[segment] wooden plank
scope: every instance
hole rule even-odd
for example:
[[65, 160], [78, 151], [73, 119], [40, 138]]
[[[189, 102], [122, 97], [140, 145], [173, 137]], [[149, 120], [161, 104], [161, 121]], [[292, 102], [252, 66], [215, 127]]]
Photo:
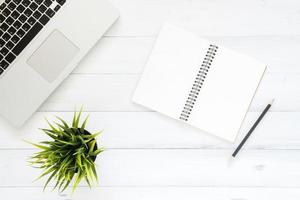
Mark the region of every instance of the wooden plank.
[[[228, 150], [193, 150], [189, 149], [183, 150], [136, 150], [109, 150], [103, 153], [97, 160], [97, 166], [100, 176], [100, 186], [157, 186], [164, 187], [162, 186], [218, 187], [222, 186], [239, 187], [300, 187], [299, 179], [300, 175], [299, 171], [300, 163], [299, 150], [245, 150], [233, 163], [229, 164], [229, 156], [232, 152]], [[32, 182], [38, 175], [40, 171], [29, 166], [26, 162], [27, 158], [35, 151], [29, 150], [1, 150], [0, 155], [1, 159], [0, 170], [1, 187], [42, 186], [45, 180], [43, 181]]]
[[62, 194], [58, 194], [55, 192], [42, 192], [42, 188], [0, 188], [1, 197], [8, 197], [11, 199], [50, 200], [56, 199], [59, 200], [80, 200], [84, 199], [95, 200], [103, 199], [118, 200], [122, 199], [125, 200], [166, 200], [164, 199], [180, 200], [184, 199], [195, 200], [203, 199], [208, 200], [264, 200], [268, 199], [277, 200], [286, 199], [287, 195], [289, 200], [299, 200], [300, 192], [299, 188], [225, 188], [195, 187], [123, 187], [100, 187], [91, 189], [83, 188], [78, 188], [74, 195], [70, 195], [67, 191]]
[[[87, 127], [92, 132], [100, 130], [105, 130], [99, 139], [100, 143], [107, 148], [149, 148], [153, 149], [170, 148], [186, 148], [209, 149], [233, 149], [236, 144], [232, 145], [203, 132], [154, 112], [100, 112], [98, 113], [91, 113]], [[269, 112], [266, 116], [244, 148], [257, 149], [300, 149], [300, 137], [299, 133], [300, 127], [300, 123], [298, 123], [300, 116], [300, 112]], [[44, 117], [48, 117], [50, 121], [54, 120], [53, 115], [61, 116], [68, 121], [72, 121], [72, 112], [68, 113], [38, 113], [21, 129], [14, 128], [2, 120], [0, 123], [0, 149], [16, 149], [33, 148], [22, 140], [27, 140], [37, 142], [44, 140], [49, 140], [38, 128], [47, 128]], [[247, 132], [254, 121], [260, 114], [252, 111], [247, 116], [241, 130], [237, 141], [240, 141], [243, 135]]]
[[[80, 64], [73, 73], [78, 74], [138, 74], [142, 73], [145, 64], [152, 49], [152, 47], [155, 41], [155, 37], [105, 37], [99, 42], [91, 52]], [[300, 50], [300, 36], [235, 36], [231, 37], [221, 36], [219, 37], [204, 37], [210, 40], [242, 53], [249, 55], [262, 61], [268, 66], [267, 73], [299, 73], [300, 69], [298, 65], [297, 55]]]
[[[147, 109], [132, 103], [131, 99], [140, 75], [70, 75], [45, 103], [38, 111], [73, 111], [75, 105], [85, 105], [87, 111], [144, 111], [149, 109]], [[300, 87], [298, 87], [300, 78], [300, 74], [275, 74], [265, 74], [256, 95], [250, 108], [251, 111], [257, 111], [262, 110], [271, 99], [276, 98], [276, 102], [272, 108], [275, 111], [300, 111]]]
[[193, 30], [203, 35], [283, 35], [300, 34], [299, 17], [299, 0], [263, 0], [265, 1], [257, 0], [247, 1], [229, 0], [225, 1], [219, 0], [214, 1], [208, 0], [196, 1], [198, 0], [129, 0], [125, 1], [121, 0], [110, 0], [120, 11], [121, 16], [119, 20], [106, 35], [111, 36], [152, 36], [157, 34], [162, 24], [166, 21], [175, 22]]

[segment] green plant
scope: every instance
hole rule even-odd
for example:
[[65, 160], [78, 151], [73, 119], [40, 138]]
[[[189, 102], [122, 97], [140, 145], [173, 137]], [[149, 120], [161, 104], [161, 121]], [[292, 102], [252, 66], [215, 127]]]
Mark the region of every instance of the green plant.
[[82, 108], [79, 113], [74, 112], [73, 120], [71, 125], [68, 125], [61, 117], [56, 117], [59, 121], [52, 124], [47, 120], [49, 127], [48, 129], [40, 129], [52, 139], [51, 141], [43, 141], [38, 144], [30, 143], [41, 150], [33, 155], [30, 159], [29, 162], [32, 166], [43, 169], [42, 174], [37, 178], [39, 179], [45, 176], [49, 176], [44, 187], [44, 191], [51, 180], [55, 179], [56, 184], [53, 190], [57, 188], [61, 192], [65, 190], [74, 180], [72, 192], [74, 192], [81, 180], [84, 178], [90, 188], [98, 179], [95, 164], [94, 162], [96, 158], [103, 150], [97, 146], [96, 138], [101, 132], [91, 134], [87, 131], [85, 129], [88, 118], [88, 116], [86, 117], [81, 126], [79, 126], [80, 119], [82, 112]]

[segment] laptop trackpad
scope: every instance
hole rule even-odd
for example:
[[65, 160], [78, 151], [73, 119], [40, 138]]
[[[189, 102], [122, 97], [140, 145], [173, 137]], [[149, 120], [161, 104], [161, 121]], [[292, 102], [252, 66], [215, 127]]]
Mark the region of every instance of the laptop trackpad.
[[68, 39], [62, 33], [55, 29], [41, 45], [32, 55], [28, 60], [27, 63], [45, 79], [49, 82], [53, 82], [70, 62], [79, 51], [79, 48]]

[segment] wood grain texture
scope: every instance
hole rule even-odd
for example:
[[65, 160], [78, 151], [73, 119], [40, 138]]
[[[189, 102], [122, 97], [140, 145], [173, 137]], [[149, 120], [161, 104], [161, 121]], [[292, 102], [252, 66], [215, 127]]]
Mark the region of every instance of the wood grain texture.
[[[154, 112], [91, 112], [87, 128], [92, 131], [104, 130], [102, 134], [99, 138], [99, 142], [107, 148], [112, 149], [162, 149], [166, 148], [179, 149], [233, 149], [236, 144], [229, 144], [199, 130]], [[298, 122], [300, 118], [300, 112], [269, 112], [266, 116], [253, 135], [249, 140], [244, 148], [257, 149], [300, 149], [300, 134], [299, 136], [300, 125]], [[0, 122], [0, 149], [27, 149], [33, 147], [23, 141], [23, 139], [37, 142], [48, 139], [38, 128], [43, 128], [47, 127], [44, 117], [46, 117], [51, 121], [54, 115], [62, 117], [68, 121], [72, 121], [72, 112], [60, 112], [56, 113], [36, 113], [25, 127], [21, 129], [16, 129], [4, 122]], [[239, 135], [238, 142], [245, 135], [260, 113], [256, 112], [249, 112], [246, 118]]]
[[[145, 108], [134, 104], [131, 100], [134, 91], [141, 75], [96, 75], [70, 75], [64, 82], [51, 96], [39, 110], [40, 111], [73, 111], [75, 106], [85, 105], [87, 111], [149, 111]], [[300, 74], [291, 74], [278, 73], [272, 74], [266, 73], [258, 89], [249, 111], [261, 111], [269, 101], [275, 97], [276, 101], [272, 107], [272, 111], [300, 111], [300, 87], [298, 87], [300, 76]]]
[[59, 194], [47, 191], [42, 193], [41, 188], [21, 188], [15, 187], [13, 188], [0, 188], [0, 193], [2, 197], [14, 199], [47, 200], [80, 200], [84, 199], [95, 200], [103, 199], [118, 200], [122, 199], [139, 200], [164, 200], [168, 199], [177, 200], [187, 199], [192, 200], [199, 200], [199, 198], [207, 200], [265, 200], [269, 199], [276, 200], [281, 200], [287, 198], [290, 200], [298, 200], [300, 193], [299, 188], [248, 188], [242, 187], [238, 188], [224, 187], [155, 187], [101, 187], [90, 190], [87, 188], [79, 188], [77, 192], [72, 196], [67, 193]]
[[194, 0], [126, 0], [111, 0], [111, 2], [119, 8], [121, 17], [117, 23], [107, 34], [109, 36], [152, 36], [157, 34], [162, 24], [166, 21], [174, 22], [202, 35], [228, 35], [233, 36], [258, 35], [294, 35], [300, 33], [299, 20], [300, 22], [299, 2], [296, 0], [249, 0], [245, 1], [233, 0], [221, 1], [223, 0], [200, 0], [202, 1]]
[[232, 188], [224, 187], [226, 188], [204, 187], [129, 187], [103, 187], [90, 190], [86, 188], [79, 188], [77, 192], [72, 196], [66, 193], [62, 194], [47, 192], [42, 192], [40, 188], [0, 188], [1, 197], [10, 197], [11, 199], [50, 200], [56, 199], [59, 200], [79, 200], [86, 199], [93, 200], [106, 199], [117, 200], [121, 199], [142, 200], [154, 200], [152, 199], [161, 200], [169, 199], [178, 200], [186, 199], [193, 200], [199, 200], [200, 197], [206, 200], [264, 200], [268, 199], [277, 200], [285, 199], [288, 195], [289, 200], [298, 200], [300, 195], [299, 188]]
[[[204, 150], [194, 149], [176, 150], [160, 149], [156, 150], [146, 149], [115, 149], [105, 151], [102, 155], [98, 157], [96, 163], [100, 177], [100, 186], [112, 187], [117, 186], [152, 186], [205, 187], [203, 186], [216, 187], [226, 186], [235, 187], [300, 187], [299, 179], [300, 175], [299, 171], [300, 163], [299, 150], [244, 150], [231, 164], [229, 160], [231, 150]], [[0, 187], [9, 187], [16, 186], [21, 187], [38, 186], [42, 186], [45, 180], [33, 182], [40, 172], [39, 170], [31, 167], [26, 163], [27, 158], [35, 151], [29, 150], [2, 150], [0, 153], [2, 160], [0, 166]]]
[[[155, 41], [155, 37], [104, 37], [95, 47], [91, 52], [79, 65], [73, 72], [75, 74], [141, 74]], [[294, 36], [259, 36], [205, 36], [205, 38], [239, 52], [244, 53], [260, 60], [268, 66], [267, 73], [282, 73], [287, 74], [300, 72], [299, 63], [300, 59], [298, 53], [300, 50], [300, 35]]]

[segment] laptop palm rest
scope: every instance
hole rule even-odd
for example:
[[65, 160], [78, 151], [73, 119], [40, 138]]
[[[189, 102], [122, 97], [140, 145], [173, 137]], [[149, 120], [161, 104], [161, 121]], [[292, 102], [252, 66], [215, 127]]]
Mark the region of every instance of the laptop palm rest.
[[28, 65], [34, 69], [38, 73], [46, 80], [50, 83], [53, 82], [76, 55], [80, 49], [58, 30], [54, 30], [41, 45], [30, 57], [27, 61]]

